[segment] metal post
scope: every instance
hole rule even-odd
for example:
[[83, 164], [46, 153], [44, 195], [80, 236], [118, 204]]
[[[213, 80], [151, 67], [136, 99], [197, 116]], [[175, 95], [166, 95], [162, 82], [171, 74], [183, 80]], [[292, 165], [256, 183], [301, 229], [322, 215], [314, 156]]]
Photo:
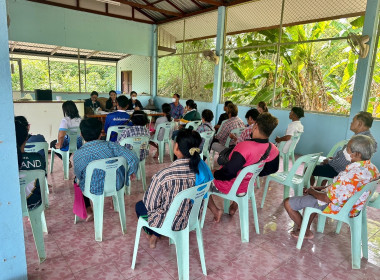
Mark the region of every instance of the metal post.
[[152, 84], [151, 94], [153, 99], [157, 96], [158, 90], [158, 42], [158, 27], [157, 25], [153, 25], [153, 48], [151, 64], [152, 70], [152, 81], [151, 86]]

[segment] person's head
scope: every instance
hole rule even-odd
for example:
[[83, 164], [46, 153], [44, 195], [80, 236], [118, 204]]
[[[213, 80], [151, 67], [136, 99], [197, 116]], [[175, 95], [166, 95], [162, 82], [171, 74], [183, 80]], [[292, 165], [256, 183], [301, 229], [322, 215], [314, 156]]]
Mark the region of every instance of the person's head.
[[137, 93], [135, 91], [131, 91], [130, 93], [130, 97], [133, 101], [136, 100], [137, 100]]
[[28, 130], [26, 126], [22, 123], [18, 121], [15, 121], [16, 142], [17, 146], [18, 164], [18, 165], [20, 169], [22, 162], [22, 152], [24, 152], [24, 148], [28, 138]]
[[363, 135], [356, 135], [352, 137], [348, 143], [346, 148], [343, 152], [345, 157], [348, 161], [355, 162], [359, 161], [370, 160], [374, 153], [375, 153], [376, 147], [375, 143], [371, 137]]
[[238, 107], [232, 103], [230, 103], [229, 105], [228, 103], [227, 110], [228, 111], [226, 111], [229, 116], [229, 118], [234, 117], [236, 117], [238, 114]]
[[293, 107], [290, 112], [289, 115], [289, 119], [291, 119], [293, 121], [301, 119], [303, 116], [304, 118], [304, 110], [300, 107]]
[[278, 119], [270, 114], [271, 113], [262, 113], [257, 117], [256, 122], [252, 128], [252, 132], [253, 138], [257, 138], [268, 139], [275, 128], [277, 127], [278, 123]]
[[198, 165], [200, 161], [200, 151], [199, 147], [202, 141], [202, 139], [199, 133], [190, 129], [182, 129], [178, 133], [174, 147], [174, 154], [180, 159], [190, 159], [189, 166], [193, 172], [198, 173]]
[[189, 111], [194, 109], [196, 110], [197, 108], [197, 104], [193, 101], [195, 100], [190, 99], [186, 101], [186, 110]]
[[260, 114], [264, 112], [268, 112], [268, 108], [265, 102], [264, 101], [260, 101], [257, 105], [257, 109]]
[[102, 122], [99, 120], [95, 118], [86, 118], [88, 119], [83, 119], [80, 124], [80, 128], [81, 134], [84, 140], [87, 142], [99, 139], [101, 134], [102, 128]]
[[370, 113], [361, 111], [361, 112], [358, 113], [353, 119], [350, 126], [350, 130], [354, 132], [356, 134], [365, 131], [369, 130], [371, 127], [373, 122], [373, 118], [371, 114]]
[[27, 120], [24, 116], [16, 116], [15, 118], [15, 122], [20, 122], [22, 124], [26, 127], [27, 127], [28, 132], [30, 129], [30, 125]]
[[248, 125], [250, 125], [254, 123], [255, 123], [257, 118], [260, 114], [258, 110], [253, 108], [254, 109], [250, 109], [246, 114], [245, 117], [247, 119]]
[[205, 122], [211, 122], [213, 120], [214, 116], [212, 111], [208, 109], [206, 109], [202, 111], [202, 121]]
[[146, 126], [149, 122], [148, 116], [147, 115], [144, 111], [140, 110], [135, 110], [132, 115], [131, 118], [131, 122], [132, 120], [133, 125], [140, 126]]
[[166, 103], [162, 104], [162, 111], [165, 115], [170, 123], [171, 119], [171, 108], [170, 104]]
[[179, 102], [180, 96], [179, 94], [175, 93], [174, 95], [173, 93], [172, 102], [175, 103]]
[[69, 117], [70, 119], [79, 118], [80, 118], [78, 110], [74, 102], [70, 100], [69, 101], [65, 101], [62, 105], [62, 107], [63, 113], [65, 117]]
[[116, 99], [117, 101], [117, 109], [120, 110], [126, 110], [128, 106], [128, 99], [125, 95], [121, 95]]
[[116, 101], [116, 97], [117, 97], [116, 91], [112, 90], [109, 92], [109, 97], [112, 101]]
[[233, 104], [233, 102], [231, 101], [225, 101], [224, 106], [224, 110], [227, 114], [228, 113], [227, 110], [228, 110], [228, 106], [229, 104]]
[[91, 97], [92, 102], [96, 102], [98, 98], [98, 92], [94, 91], [92, 91], [91, 94], [90, 99]]

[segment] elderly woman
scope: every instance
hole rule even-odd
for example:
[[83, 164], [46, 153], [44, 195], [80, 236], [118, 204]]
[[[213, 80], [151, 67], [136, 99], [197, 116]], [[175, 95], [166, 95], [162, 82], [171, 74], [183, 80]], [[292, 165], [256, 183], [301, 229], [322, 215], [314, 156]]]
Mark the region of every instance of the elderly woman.
[[[337, 214], [342, 208], [348, 200], [351, 197], [357, 192], [361, 190], [364, 185], [375, 179], [379, 176], [379, 172], [375, 165], [370, 162], [370, 160], [375, 151], [375, 146], [374, 142], [370, 137], [363, 135], [357, 135], [352, 137], [348, 143], [346, 148], [343, 152], [345, 157], [350, 163], [345, 170], [339, 173], [334, 179], [332, 185], [325, 187], [312, 187], [306, 190], [304, 196], [291, 197], [284, 200], [284, 206], [290, 217], [295, 222], [295, 228], [291, 233], [292, 236], [298, 238], [299, 233], [302, 222], [302, 216], [298, 211], [307, 207], [317, 208], [328, 214]], [[360, 198], [353, 207], [350, 213], [351, 218], [356, 216], [362, 209], [370, 193], [366, 192]], [[307, 230], [305, 234], [305, 239], [312, 239], [314, 235], [310, 228], [312, 222], [316, 215], [316, 212], [310, 216]], [[325, 189], [326, 187], [328, 191], [321, 191]]]

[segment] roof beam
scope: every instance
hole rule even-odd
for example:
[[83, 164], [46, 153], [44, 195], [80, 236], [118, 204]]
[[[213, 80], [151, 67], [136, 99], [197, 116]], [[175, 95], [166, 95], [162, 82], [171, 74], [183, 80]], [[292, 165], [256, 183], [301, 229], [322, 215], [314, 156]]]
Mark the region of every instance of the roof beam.
[[180, 17], [182, 16], [182, 14], [175, 12], [170, 11], [152, 6], [141, 4], [125, 0], [113, 0], [122, 4], [124, 4], [128, 5], [132, 7], [136, 7], [141, 9], [145, 9], [154, 11], [169, 15]]
[[50, 55], [54, 55], [60, 48], [61, 50], [61, 46], [59, 46], [55, 47], [51, 52]]
[[15, 41], [12, 46], [11, 49], [12, 53], [13, 52], [17, 44], [17, 42]]
[[197, 6], [199, 7], [197, 8], [203, 8], [202, 5], [201, 5], [197, 2], [195, 0], [191, 0], [191, 2], [192, 2]]
[[183, 14], [184, 14], [186, 13], [175, 4], [169, 0], [166, 0], [167, 4], [168, 3], [176, 9]]
[[199, 2], [203, 2], [208, 4], [216, 6], [220, 6], [224, 4], [218, 1], [212, 0], [198, 0]]
[[86, 56], [86, 60], [87, 59], [99, 53], [101, 51], [94, 51], [92, 52]]

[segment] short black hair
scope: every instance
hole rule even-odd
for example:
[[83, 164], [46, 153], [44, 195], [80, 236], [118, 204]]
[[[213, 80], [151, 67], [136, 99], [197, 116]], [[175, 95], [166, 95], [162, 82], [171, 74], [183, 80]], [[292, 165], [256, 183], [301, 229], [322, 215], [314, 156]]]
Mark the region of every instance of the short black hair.
[[27, 120], [24, 116], [16, 116], [15, 118], [15, 122], [19, 122], [25, 126], [27, 127], [29, 124]]
[[20, 148], [25, 142], [28, 138], [28, 133], [27, 126], [18, 121], [15, 122], [15, 127], [16, 137], [17, 147]]
[[214, 116], [212, 111], [208, 109], [206, 109], [202, 111], [202, 118], [207, 122], [211, 122], [213, 120]]
[[174, 93], [176, 94], [172, 94], [175, 96], [179, 99], [180, 99], [180, 95], [178, 93]]
[[98, 92], [94, 91], [92, 91], [91, 94], [91, 96], [95, 95], [98, 96], [99, 95]]
[[256, 124], [258, 126], [259, 132], [263, 134], [269, 138], [269, 137], [278, 124], [278, 119], [269, 113], [264, 112], [257, 117]]
[[233, 102], [228, 100], [229, 101], [225, 101], [224, 105], [226, 108], [229, 104], [233, 104]]
[[95, 118], [88, 118], [83, 120], [82, 120], [80, 124], [80, 128], [81, 134], [83, 138], [86, 142], [95, 140], [99, 139], [102, 129], [102, 122], [99, 120]]
[[124, 108], [126, 108], [128, 105], [128, 99], [125, 95], [121, 95], [116, 98], [116, 99], [119, 106], [119, 107]]
[[304, 117], [304, 110], [300, 107], [294, 107], [290, 110], [292, 111], [296, 114], [299, 119], [303, 117]]
[[148, 124], [149, 122], [148, 116], [147, 115], [144, 111], [140, 110], [135, 110], [132, 115], [131, 118], [132, 123], [135, 125], [140, 126], [144, 126]]
[[370, 128], [372, 127], [373, 119], [372, 115], [370, 113], [362, 111], [361, 111], [355, 116], [359, 121], [363, 122], [363, 123], [366, 127]]
[[136, 94], [137, 96], [137, 92], [135, 91], [131, 91], [130, 94], [131, 97], [133, 95], [131, 94]]
[[248, 110], [245, 116], [245, 117], [247, 120], [250, 116], [255, 122], [257, 118], [260, 114], [258, 110], [254, 108], [253, 108], [249, 110]]
[[231, 102], [232, 103], [228, 104], [227, 109], [227, 113], [232, 115], [230, 116], [232, 117], [236, 117], [238, 114], [238, 107]]
[[109, 96], [112, 92], [113, 93], [117, 94], [115, 90], [111, 90], [110, 92], [109, 90]]
[[65, 117], [69, 117], [70, 119], [79, 118], [80, 118], [78, 110], [74, 102], [70, 100], [63, 102], [62, 107], [63, 113]]

